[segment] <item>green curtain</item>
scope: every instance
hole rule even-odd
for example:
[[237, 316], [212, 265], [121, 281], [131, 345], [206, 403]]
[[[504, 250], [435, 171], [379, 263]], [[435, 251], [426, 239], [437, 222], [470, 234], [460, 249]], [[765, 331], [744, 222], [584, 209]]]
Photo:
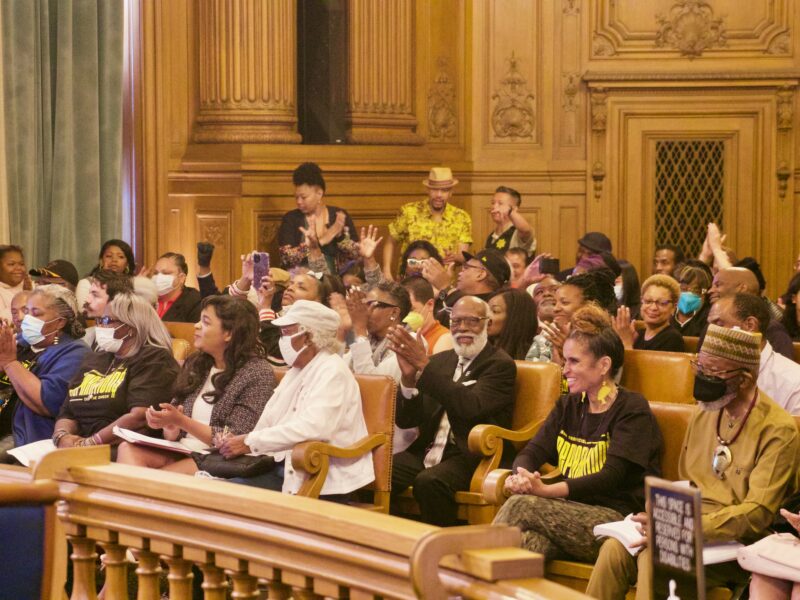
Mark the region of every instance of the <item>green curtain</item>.
[[87, 272], [94, 263], [103, 240], [120, 236], [122, 224], [121, 184], [123, 74], [124, 0], [0, 0], [2, 8], [2, 30], [7, 182], [11, 241], [24, 246], [28, 265], [38, 265], [59, 257], [72, 261], [81, 273]]

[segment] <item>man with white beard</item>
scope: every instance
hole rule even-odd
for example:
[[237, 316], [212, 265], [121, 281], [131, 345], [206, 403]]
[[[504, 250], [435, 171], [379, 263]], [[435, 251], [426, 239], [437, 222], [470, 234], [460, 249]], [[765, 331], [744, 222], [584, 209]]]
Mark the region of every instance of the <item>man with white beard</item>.
[[468, 436], [474, 426], [482, 423], [493, 424], [506, 428], [510, 427], [513, 408], [516, 365], [509, 355], [489, 344], [487, 334], [488, 304], [475, 296], [465, 296], [456, 302], [451, 313], [450, 330], [454, 345], [454, 349], [428, 356], [423, 344], [404, 328], [396, 327], [388, 332], [390, 347], [396, 354], [402, 374], [400, 389], [397, 396], [396, 423], [401, 428], [419, 427], [419, 437], [407, 450], [394, 456], [393, 467], [392, 492], [397, 495], [413, 484], [413, 493], [420, 507], [422, 520], [440, 526], [454, 525], [457, 520], [456, 492], [469, 489], [471, 477], [480, 459], [468, 450]]
[[[795, 490], [800, 443], [793, 419], [757, 387], [761, 346], [761, 334], [709, 324], [695, 367], [694, 396], [699, 407], [688, 425], [679, 462], [679, 479], [689, 481], [702, 492], [702, 528], [704, 541], [739, 541], [747, 545], [766, 535], [784, 498]], [[634, 558], [619, 541], [610, 538], [604, 542], [586, 591], [587, 595], [603, 600], [624, 599], [630, 585], [637, 584], [636, 598], [651, 598], [648, 548]], [[748, 575], [734, 561], [705, 567], [706, 587], [735, 586], [747, 580]], [[643, 513], [634, 517], [646, 529], [647, 515]]]

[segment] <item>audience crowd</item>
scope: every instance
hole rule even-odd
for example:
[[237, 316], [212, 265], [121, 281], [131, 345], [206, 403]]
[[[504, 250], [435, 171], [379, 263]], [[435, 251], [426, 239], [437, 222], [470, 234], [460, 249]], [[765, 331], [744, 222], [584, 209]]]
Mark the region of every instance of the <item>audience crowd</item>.
[[[546, 556], [595, 563], [587, 593], [599, 598], [623, 598], [633, 584], [639, 597], [649, 597], [650, 576], [646, 535], [638, 556], [615, 539], [594, 537], [593, 526], [634, 515], [633, 520], [645, 525], [644, 477], [660, 474], [663, 438], [647, 397], [620, 385], [627, 352], [698, 352], [693, 363], [695, 409], [684, 440], [678, 469], [703, 494], [703, 537], [755, 543], [782, 517], [797, 526], [798, 515], [782, 509], [800, 486], [800, 439], [793, 416], [800, 416], [800, 364], [795, 362], [793, 342], [800, 342], [800, 273], [792, 274], [784, 294], [776, 302], [765, 296], [766, 280], [755, 257], [738, 258], [715, 223], [709, 223], [698, 258], [688, 257], [679, 246], [664, 242], [655, 247], [651, 273], [639, 275], [631, 263], [614, 257], [611, 240], [602, 232], [587, 232], [578, 242], [574, 266], [564, 269], [549, 253], [535, 256], [536, 234], [522, 213], [520, 192], [499, 185], [486, 206], [493, 226], [483, 248], [474, 248], [470, 214], [451, 203], [458, 181], [448, 167], [434, 167], [423, 182], [428, 198], [404, 205], [384, 236], [373, 225], [358, 231], [346, 210], [325, 203], [326, 181], [318, 165], [305, 162], [294, 171], [296, 209], [284, 214], [277, 237], [280, 252], [265, 271], [260, 251], [243, 255], [239, 278], [218, 289], [211, 269], [214, 245], [199, 242], [194, 272], [199, 290], [186, 285], [192, 267], [181, 253], [165, 252], [151, 268], [137, 268], [131, 246], [119, 239], [103, 243], [96, 266], [82, 279], [70, 261], [60, 258], [28, 272], [22, 247], [0, 245], [0, 462], [15, 463], [14, 448], [50, 439], [55, 448], [108, 444], [116, 461], [296, 494], [305, 478], [292, 464], [292, 448], [316, 439], [345, 448], [367, 437], [368, 427], [357, 375], [385, 375], [396, 382], [391, 493], [394, 502], [413, 494], [423, 521], [445, 527], [459, 522], [456, 494], [468, 490], [480, 459], [471, 448], [470, 433], [479, 423], [510, 429], [514, 412], [517, 370], [524, 362], [553, 363], [561, 369], [561, 397], [521, 451], [506, 446], [501, 464], [514, 470], [504, 483], [507, 499], [494, 520], [520, 527], [524, 546]], [[352, 458], [332, 457], [320, 498], [348, 504], [375, 476], [371, 452]], [[747, 586], [748, 573], [732, 562], [705, 569], [707, 585]], [[193, 354], [177, 361], [169, 328], [172, 322], [194, 323]], [[790, 598], [792, 585], [757, 574], [750, 585], [756, 598]], [[182, 445], [183, 453], [123, 440], [124, 429]], [[561, 476], [543, 476], [551, 464]]]

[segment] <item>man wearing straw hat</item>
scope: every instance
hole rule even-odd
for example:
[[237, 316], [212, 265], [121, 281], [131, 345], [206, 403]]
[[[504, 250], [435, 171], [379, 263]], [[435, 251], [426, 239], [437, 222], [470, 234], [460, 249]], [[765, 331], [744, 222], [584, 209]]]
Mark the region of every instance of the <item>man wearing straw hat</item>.
[[383, 257], [383, 270], [386, 277], [391, 279], [391, 271], [396, 257], [395, 249], [399, 244], [401, 256], [411, 241], [426, 240], [435, 246], [442, 256], [452, 255], [460, 259], [462, 251], [467, 251], [472, 242], [471, 217], [467, 212], [450, 204], [453, 188], [458, 184], [458, 180], [454, 178], [451, 169], [446, 167], [435, 167], [430, 170], [429, 177], [421, 182], [428, 190], [428, 199], [405, 204], [401, 207], [399, 216], [389, 225], [389, 235], [384, 246]]
[[[694, 396], [699, 408], [692, 417], [685, 436], [679, 464], [679, 477], [690, 482], [702, 492], [702, 528], [705, 541], [737, 541], [747, 544], [765, 536], [783, 499], [795, 489], [800, 442], [793, 418], [757, 388], [762, 334], [710, 324], [695, 366]], [[587, 588], [587, 594], [601, 600], [624, 598], [630, 585], [637, 584], [637, 598], [650, 598], [649, 550], [645, 549], [635, 559], [617, 539], [607, 539], [603, 545]], [[749, 576], [734, 561], [705, 567], [707, 587], [741, 585]], [[646, 514], [634, 516], [646, 529]], [[637, 545], [646, 545], [648, 540], [644, 539]]]

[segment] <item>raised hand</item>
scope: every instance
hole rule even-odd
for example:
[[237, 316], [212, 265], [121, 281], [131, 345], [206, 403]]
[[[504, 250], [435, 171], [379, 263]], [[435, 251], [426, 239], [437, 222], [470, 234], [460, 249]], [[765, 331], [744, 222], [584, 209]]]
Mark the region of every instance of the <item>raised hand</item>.
[[368, 310], [366, 302], [366, 296], [362, 291], [353, 289], [349, 292], [346, 299], [347, 309], [351, 320], [354, 333], [358, 336], [364, 336], [368, 335], [367, 325], [368, 319]]
[[320, 247], [320, 243], [317, 228], [316, 216], [312, 215], [307, 217], [308, 223], [308, 229], [301, 226], [297, 229], [304, 235], [309, 250], [318, 250]]
[[259, 304], [258, 309], [271, 309], [273, 299], [275, 292], [275, 287], [273, 279], [269, 273], [268, 273], [262, 277], [260, 286], [256, 290]]
[[247, 284], [247, 290], [253, 282], [254, 272], [253, 252], [241, 256], [242, 262], [242, 267], [241, 278], [242, 282]]
[[13, 326], [6, 324], [0, 326], [0, 368], [4, 369], [10, 363], [17, 360], [17, 355], [16, 338]]
[[330, 308], [337, 312], [340, 317], [340, 331], [348, 331], [353, 328], [353, 324], [345, 297], [339, 293], [335, 292], [330, 294], [329, 299], [329, 304]]
[[369, 225], [366, 229], [362, 226], [360, 240], [358, 244], [360, 256], [365, 260], [372, 259], [376, 250], [378, 245], [382, 242], [383, 237], [378, 237], [378, 226]]
[[451, 271], [448, 271], [443, 265], [433, 258], [429, 258], [424, 261], [423, 265], [422, 274], [425, 279], [430, 282], [433, 287], [440, 290], [448, 287], [451, 285], [452, 277]]
[[634, 322], [631, 318], [630, 308], [623, 305], [618, 307], [617, 313], [612, 319], [612, 324], [614, 329], [621, 339], [625, 348], [631, 349], [638, 336]]

